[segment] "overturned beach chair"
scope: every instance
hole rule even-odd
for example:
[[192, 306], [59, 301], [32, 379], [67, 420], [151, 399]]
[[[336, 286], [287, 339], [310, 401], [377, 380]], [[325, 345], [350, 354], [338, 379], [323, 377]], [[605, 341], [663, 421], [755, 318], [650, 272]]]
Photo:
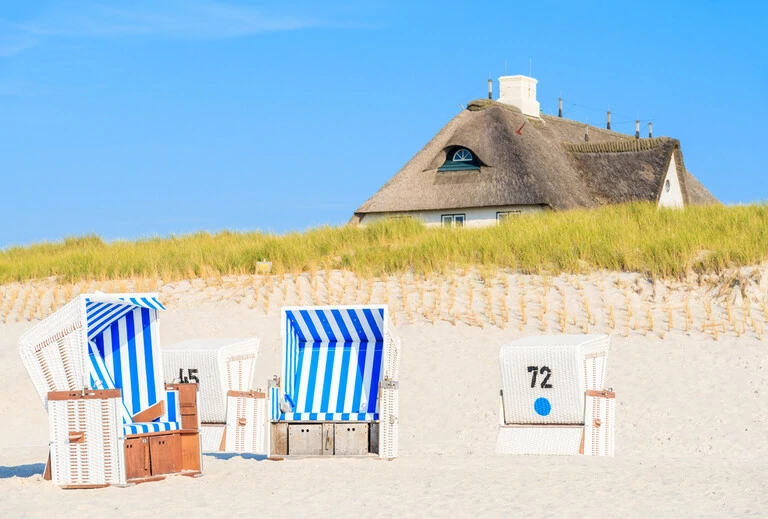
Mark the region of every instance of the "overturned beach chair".
[[398, 456], [398, 379], [400, 343], [389, 320], [387, 306], [358, 306], [288, 307], [281, 311], [281, 335], [283, 342], [282, 376], [270, 382], [270, 456], [296, 455], [300, 456], [359, 455], [375, 454], [384, 459], [392, 459]]
[[609, 341], [608, 335], [561, 335], [529, 337], [504, 346], [500, 350], [501, 383], [502, 387], [500, 402], [500, 427], [496, 451], [505, 454], [533, 454], [614, 456], [615, 398], [613, 391], [604, 389], [604, 382]]
[[224, 452], [267, 454], [266, 441], [266, 402], [265, 393], [253, 387], [254, 377], [259, 350], [259, 338], [254, 337], [238, 339], [194, 339], [163, 347], [164, 374], [168, 383], [193, 381], [199, 385], [199, 401], [203, 452]]
[[164, 384], [159, 340], [158, 313], [165, 309], [154, 294], [109, 294], [97, 293], [78, 297], [24, 333], [18, 343], [21, 358], [49, 415], [50, 453], [45, 476], [64, 488], [86, 488], [127, 484], [158, 479], [171, 474], [200, 475], [202, 471], [197, 404], [197, 386], [193, 384]]

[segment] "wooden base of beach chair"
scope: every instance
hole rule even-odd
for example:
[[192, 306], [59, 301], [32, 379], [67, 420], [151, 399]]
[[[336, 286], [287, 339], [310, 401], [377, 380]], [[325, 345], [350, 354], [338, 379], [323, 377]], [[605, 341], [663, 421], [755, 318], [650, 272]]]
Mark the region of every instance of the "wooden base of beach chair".
[[125, 436], [124, 452], [126, 479], [129, 483], [152, 481], [161, 476], [176, 474], [187, 475], [198, 475], [202, 472], [201, 443], [197, 410], [197, 384], [167, 384], [166, 389], [178, 390], [182, 429], [175, 431], [166, 431]]
[[150, 478], [175, 474], [192, 475], [201, 473], [199, 432], [195, 430], [180, 430], [127, 436], [124, 443], [126, 479], [131, 483], [151, 480]]
[[279, 422], [270, 424], [270, 457], [296, 456], [300, 457], [317, 456], [365, 456], [378, 453], [379, 424], [363, 422]]

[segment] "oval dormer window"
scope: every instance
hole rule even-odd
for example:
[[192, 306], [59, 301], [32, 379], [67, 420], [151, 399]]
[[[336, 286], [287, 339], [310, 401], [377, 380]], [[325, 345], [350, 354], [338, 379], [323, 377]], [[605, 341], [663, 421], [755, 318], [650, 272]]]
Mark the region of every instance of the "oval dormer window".
[[454, 153], [453, 158], [453, 162], [473, 162], [473, 157], [471, 152], [465, 148], [461, 148]]
[[477, 159], [476, 155], [472, 153], [472, 151], [465, 147], [453, 146], [444, 150], [445, 154], [445, 159], [443, 163], [438, 169], [438, 171], [457, 171], [480, 170], [480, 163]]
[[671, 188], [671, 185], [669, 180], [666, 180], [665, 184], [665, 188], [666, 192], [669, 192]]

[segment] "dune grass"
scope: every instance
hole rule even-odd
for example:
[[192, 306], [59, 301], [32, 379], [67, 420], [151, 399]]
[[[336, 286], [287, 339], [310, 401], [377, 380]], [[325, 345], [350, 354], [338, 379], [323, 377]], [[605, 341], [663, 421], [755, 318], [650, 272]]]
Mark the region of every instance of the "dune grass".
[[90, 235], [0, 251], [0, 284], [55, 276], [64, 281], [122, 279], [133, 277], [154, 277], [169, 281], [187, 278], [256, 273], [256, 262], [263, 258], [272, 262], [274, 273], [313, 272], [320, 269], [345, 269], [363, 276], [381, 276], [411, 271], [418, 274], [443, 273], [456, 269], [510, 269], [526, 273], [583, 273], [599, 269], [639, 272], [654, 278], [682, 277], [692, 272], [721, 272], [724, 268], [758, 264], [768, 258], [768, 205], [690, 207], [683, 210], [659, 210], [651, 204], [634, 204], [597, 209], [522, 215], [497, 226], [481, 229], [455, 229], [429, 228], [411, 219], [390, 220], [366, 227], [323, 227], [304, 232], [275, 235], [252, 232], [195, 233], [189, 235], [107, 243], [97, 236]]

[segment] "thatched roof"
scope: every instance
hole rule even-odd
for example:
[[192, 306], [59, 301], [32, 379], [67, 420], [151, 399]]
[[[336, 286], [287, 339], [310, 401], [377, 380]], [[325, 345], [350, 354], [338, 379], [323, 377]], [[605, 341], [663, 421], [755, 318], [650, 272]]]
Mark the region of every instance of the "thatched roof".
[[[585, 124], [550, 116], [535, 119], [526, 117], [515, 107], [488, 100], [479, 100], [471, 103], [452, 120], [388, 182], [355, 212], [357, 218], [367, 213], [398, 212], [513, 205], [544, 205], [557, 210], [639, 200], [657, 201], [670, 160], [674, 152], [685, 203], [711, 203], [717, 200], [684, 169], [679, 142], [672, 139], [643, 139], [589, 126], [589, 142], [585, 142]], [[448, 151], [457, 146], [466, 147], [475, 153], [480, 169], [471, 171], [437, 171], [447, 158]]]

